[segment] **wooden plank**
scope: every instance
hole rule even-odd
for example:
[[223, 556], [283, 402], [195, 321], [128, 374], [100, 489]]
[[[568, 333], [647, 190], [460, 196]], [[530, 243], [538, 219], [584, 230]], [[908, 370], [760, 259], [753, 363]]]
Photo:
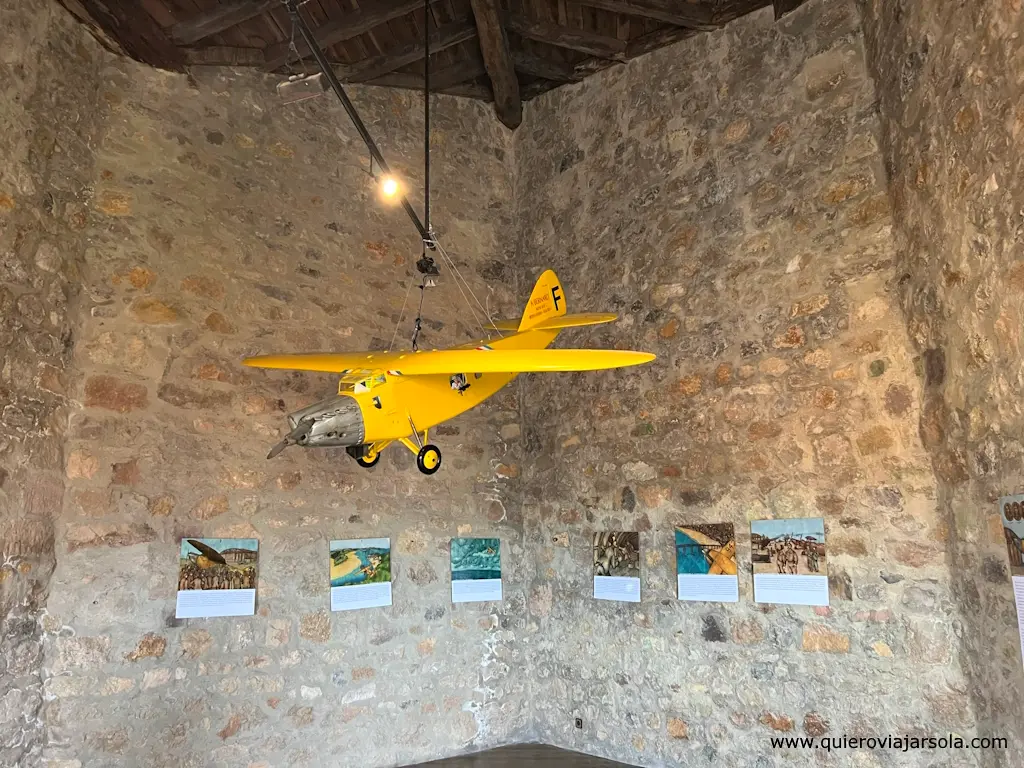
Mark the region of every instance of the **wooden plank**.
[[557, 82], [540, 79], [527, 84], [523, 89], [523, 97], [524, 101], [530, 100], [544, 93], [557, 87], [562, 84]]
[[179, 45], [190, 45], [203, 39], [220, 33], [260, 15], [273, 6], [278, 5], [280, 0], [235, 0], [222, 5], [218, 5], [201, 15], [187, 19], [172, 26], [169, 31], [172, 39]]
[[149, 65], [174, 71], [183, 71], [185, 64], [183, 55], [152, 17], [131, 0], [80, 0], [80, 6], [89, 17], [114, 40], [129, 56]]
[[105, 49], [119, 56], [126, 56], [127, 54], [119, 41], [114, 37], [110, 31], [102, 27], [96, 19], [92, 17], [79, 0], [58, 0], [59, 4], [66, 10], [80, 23], [84, 26], [92, 37]]
[[713, 7], [709, 5], [696, 5], [676, 0], [581, 0], [581, 4], [627, 15], [656, 19], [665, 23], [697, 30], [713, 30], [721, 24], [715, 20]]
[[507, 38], [501, 20], [499, 6], [497, 0], [470, 0], [476, 23], [480, 48], [487, 73], [490, 79], [497, 114], [502, 123], [511, 129], [518, 127], [522, 120], [522, 105], [519, 93], [519, 85], [514, 65], [509, 50]]
[[[443, 91], [454, 86], [462, 84], [480, 77], [486, 73], [484, 62], [479, 57], [470, 61], [463, 61], [431, 73], [430, 77], [431, 91]], [[424, 82], [423, 73], [416, 73], [395, 72], [377, 77], [366, 84], [422, 90]]]
[[528, 19], [518, 16], [504, 16], [506, 27], [527, 39], [608, 59], [621, 59], [625, 57], [626, 44], [615, 38], [545, 22]]
[[[313, 30], [314, 38], [323, 50], [340, 42], [355, 38], [380, 25], [418, 9], [422, 6], [422, 0], [384, 0], [379, 3], [369, 4], [368, 10], [359, 10], [350, 12]], [[291, 49], [290, 42], [286, 40], [268, 47], [266, 54], [266, 69], [273, 70], [296, 59], [295, 52]], [[303, 40], [297, 37], [295, 44], [300, 54], [304, 56], [310, 53]]]
[[695, 30], [678, 27], [667, 27], [647, 34], [629, 41], [626, 48], [626, 58], [631, 59], [693, 36], [700, 33]]
[[576, 73], [571, 65], [545, 58], [523, 50], [518, 50], [512, 53], [513, 60], [516, 70], [532, 76], [558, 82], [577, 82], [584, 77]]
[[161, 0], [140, 0], [140, 7], [146, 12], [150, 14], [159, 26], [165, 29], [176, 24], [177, 18], [167, 4]]
[[479, 83], [463, 83], [465, 84], [455, 85], [440, 92], [443, 94], [475, 99], [489, 102], [493, 101], [493, 95], [490, 89], [487, 85]]
[[619, 66], [622, 62], [594, 57], [593, 58], [585, 59], [574, 65], [574, 73], [582, 79], [590, 75], [614, 66]]
[[[348, 82], [362, 82], [376, 78], [423, 59], [424, 55], [424, 46], [422, 40], [416, 40], [398, 48], [347, 66], [336, 68], [338, 76]], [[444, 25], [431, 34], [430, 51], [435, 53], [474, 38], [476, 34], [476, 26], [472, 20], [468, 19]]]
[[[470, 98], [489, 102], [494, 99], [490, 88], [483, 84], [467, 82], [448, 86], [444, 89], [435, 92], [432, 85], [432, 93]], [[408, 80], [399, 78], [392, 82], [369, 82], [364, 85], [396, 88], [410, 90], [422, 91], [422, 82], [416, 84]], [[381, 80], [386, 80], [395, 76], [386, 74]]]
[[803, 4], [807, 0], [772, 0], [772, 3], [776, 20], [791, 12]]
[[181, 49], [184, 55], [186, 64], [191, 65], [216, 66], [237, 66], [262, 67], [265, 61], [263, 49], [225, 46], [208, 46], [204, 47], [189, 47]]

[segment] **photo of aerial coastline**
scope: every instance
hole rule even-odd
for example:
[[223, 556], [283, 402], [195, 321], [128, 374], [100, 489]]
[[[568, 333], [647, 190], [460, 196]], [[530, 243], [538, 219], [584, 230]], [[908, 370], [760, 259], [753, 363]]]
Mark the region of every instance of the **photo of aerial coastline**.
[[451, 543], [451, 580], [480, 580], [501, 578], [500, 555], [500, 538], [452, 538]]
[[330, 542], [330, 587], [340, 587], [366, 584], [391, 582], [390, 539], [377, 539], [335, 540]]
[[735, 533], [733, 523], [719, 523], [717, 524], [699, 524], [675, 527], [675, 534], [677, 574], [736, 575], [737, 571]]

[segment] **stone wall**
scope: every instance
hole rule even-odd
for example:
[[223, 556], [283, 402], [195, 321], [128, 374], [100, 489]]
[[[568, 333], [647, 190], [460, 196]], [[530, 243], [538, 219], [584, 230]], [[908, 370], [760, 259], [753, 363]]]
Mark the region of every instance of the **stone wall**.
[[0, 7], [0, 765], [39, 766], [45, 737], [40, 711], [42, 704], [42, 645], [38, 620], [47, 596], [47, 584], [54, 565], [54, 528], [64, 488], [62, 456], [67, 418], [67, 366], [74, 333], [70, 315], [83, 251], [82, 232], [86, 220], [83, 202], [92, 173], [91, 139], [95, 131], [95, 77], [99, 58], [82, 30], [62, 10], [48, 2], [29, 1]]
[[[535, 99], [513, 140], [483, 104], [439, 97], [435, 120], [434, 207], [439, 233], [494, 316], [516, 317], [532, 278], [549, 265], [562, 276], [571, 311], [618, 311], [615, 325], [566, 333], [560, 344], [647, 348], [660, 356], [646, 368], [597, 374], [526, 376], [489, 404], [436, 431], [446, 468], [426, 479], [400, 447], [367, 472], [337, 449], [263, 458], [291, 410], [332, 393], [333, 377], [256, 371], [237, 365], [246, 354], [389, 345], [420, 249], [406, 216], [375, 201], [363, 145], [330, 98], [287, 107], [275, 101], [274, 79], [219, 70], [169, 76], [105, 54], [54, 4], [32, 0], [0, 15], [0, 765], [103, 766], [307, 765], [354, 751], [370, 765], [404, 763], [531, 738], [645, 765], [771, 765], [769, 736], [984, 733], [1014, 740], [1005, 753], [815, 753], [819, 765], [1007, 765], [1020, 748], [1020, 662], [996, 500], [1020, 475], [1021, 183], [1020, 2], [866, 2], [864, 34], [854, 0], [814, 0], [779, 23], [763, 12]], [[749, 521], [763, 517], [825, 517], [831, 608], [758, 607], [750, 591]], [[258, 537], [262, 546], [257, 617], [181, 622], [173, 619], [178, 540], [192, 535]], [[672, 524], [733, 521], [740, 541], [740, 604], [680, 604], [675, 598]], [[344, 614], [327, 612], [327, 539], [390, 535], [395, 553], [395, 607]], [[406, 92], [356, 88], [354, 99], [419, 206], [420, 101]], [[450, 605], [447, 540], [465, 534], [503, 538], [504, 604]], [[592, 532], [620, 528], [641, 531], [643, 602], [635, 607], [590, 599]], [[425, 347], [471, 339], [472, 318], [449, 276], [426, 298]], [[407, 344], [415, 291], [398, 334]], [[773, 755], [802, 764], [808, 753], [782, 750]]]
[[[539, 560], [529, 596], [538, 734], [542, 741], [646, 765], [772, 765], [779, 756], [803, 764], [812, 758], [805, 750], [771, 751], [769, 737], [783, 735], [971, 734], [974, 726], [955, 633], [960, 631], [947, 561], [948, 525], [919, 426], [922, 398], [917, 357], [902, 319], [873, 85], [866, 68], [859, 12], [852, 1], [812, 2], [776, 23], [770, 9], [532, 101], [516, 140], [520, 256], [533, 272], [551, 265], [561, 276], [571, 311], [617, 311], [622, 319], [609, 327], [565, 334], [565, 344], [628, 347], [656, 352], [659, 360], [638, 370], [532, 379], [523, 394], [527, 537]], [[821, 609], [756, 605], [750, 580], [749, 520], [821, 516], [826, 522], [831, 608]], [[739, 537], [740, 604], [683, 604], [675, 599], [673, 523], [733, 521]], [[592, 600], [591, 535], [600, 530], [640, 530], [643, 595], [639, 605]], [[972, 765], [977, 753], [817, 753], [821, 765]]]
[[[373, 470], [361, 469], [340, 449], [305, 452], [292, 447], [270, 462], [264, 456], [283, 433], [286, 413], [333, 393], [335, 377], [243, 369], [239, 359], [253, 353], [383, 348], [391, 341], [420, 252], [415, 229], [399, 208], [387, 209], [374, 199], [364, 148], [333, 98], [284, 107], [276, 101], [275, 78], [221, 71], [174, 76], [110, 57], [100, 74], [102, 136], [98, 143], [71, 391], [73, 406], [66, 449], [67, 490], [58, 531], [59, 550], [45, 620], [49, 755], [60, 766], [320, 765], [327, 755], [357, 755], [369, 765], [405, 763], [519, 740], [528, 720], [525, 667], [517, 645], [525, 614], [523, 547], [515, 440], [519, 417], [514, 391], [435, 433], [446, 463], [436, 477], [421, 476], [407, 450], [392, 446]], [[441, 98], [435, 116], [434, 209], [440, 235], [477, 291], [499, 315], [520, 310], [511, 281], [481, 280], [507, 275], [510, 175], [506, 169], [509, 138], [483, 103]], [[253, 537], [261, 540], [257, 615], [253, 618], [175, 621], [178, 545], [183, 536]], [[328, 610], [328, 539], [391, 536], [394, 553], [394, 608], [331, 614]], [[502, 537], [506, 601], [451, 606], [447, 541], [467, 533]], [[406, 92], [365, 88], [352, 95], [387, 157], [418, 163], [421, 151], [420, 101]], [[471, 318], [448, 276], [427, 298], [422, 344], [442, 346], [471, 339]], [[417, 297], [411, 294], [398, 342], [407, 346]], [[399, 168], [414, 190], [420, 184], [418, 168]]]
[[927, 363], [921, 372], [925, 393], [919, 428], [937, 475], [939, 505], [950, 522], [957, 598], [964, 616], [965, 657], [981, 732], [1011, 739], [1007, 754], [991, 754], [992, 765], [1014, 765], [1024, 750], [1021, 662], [1007, 558], [997, 505], [999, 496], [1021, 492], [1024, 463], [1021, 359], [1024, 312], [1024, 54], [1024, 17], [1019, 0], [990, 0], [968, 4], [911, 0], [897, 3], [867, 2], [864, 9], [866, 33], [880, 102], [894, 213], [899, 295], [913, 342]]

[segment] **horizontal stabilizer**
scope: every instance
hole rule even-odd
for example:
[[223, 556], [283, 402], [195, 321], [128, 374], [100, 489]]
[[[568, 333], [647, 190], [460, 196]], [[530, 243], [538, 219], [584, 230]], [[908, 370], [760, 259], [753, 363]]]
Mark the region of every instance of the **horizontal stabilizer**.
[[[617, 315], [610, 313], [578, 313], [552, 317], [533, 326], [528, 330], [551, 330], [596, 325], [612, 322], [617, 319]], [[496, 321], [492, 326], [498, 330], [505, 331], [515, 331], [519, 328], [520, 320], [506, 320]]]
[[501, 350], [470, 349], [388, 353], [308, 354], [263, 356], [244, 359], [242, 363], [250, 367], [335, 373], [344, 373], [353, 369], [385, 371], [392, 375], [420, 375], [470, 373], [558, 372], [597, 370], [638, 365], [655, 359], [655, 355], [636, 351], [578, 349]]

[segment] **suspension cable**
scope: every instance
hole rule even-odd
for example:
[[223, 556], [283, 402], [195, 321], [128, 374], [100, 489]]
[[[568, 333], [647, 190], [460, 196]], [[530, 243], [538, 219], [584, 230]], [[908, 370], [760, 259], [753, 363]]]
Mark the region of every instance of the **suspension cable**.
[[[475, 319], [490, 339], [491, 330], [498, 331], [497, 327], [489, 312], [478, 299], [468, 282], [459, 270], [454, 261], [440, 242], [436, 242], [438, 252], [446, 265], [455, 277], [460, 290]], [[461, 286], [460, 282], [464, 284], [466, 289], [487, 320], [487, 324], [481, 322]]]
[[[424, 154], [424, 221], [425, 229], [432, 239], [430, 212], [430, 50], [429, 46], [430, 38], [430, 11], [429, 0], [424, 0]], [[424, 256], [428, 245], [424, 242]]]
[[388, 348], [389, 353], [392, 351], [397, 337], [398, 331], [404, 319], [405, 312], [411, 290], [413, 284], [410, 280], [405, 296], [399, 318], [394, 331], [393, 336]]
[[411, 347], [413, 352], [418, 351], [418, 338], [422, 328], [422, 310], [426, 284], [426, 277], [424, 276], [419, 287], [420, 291], [419, 307], [415, 321]]

